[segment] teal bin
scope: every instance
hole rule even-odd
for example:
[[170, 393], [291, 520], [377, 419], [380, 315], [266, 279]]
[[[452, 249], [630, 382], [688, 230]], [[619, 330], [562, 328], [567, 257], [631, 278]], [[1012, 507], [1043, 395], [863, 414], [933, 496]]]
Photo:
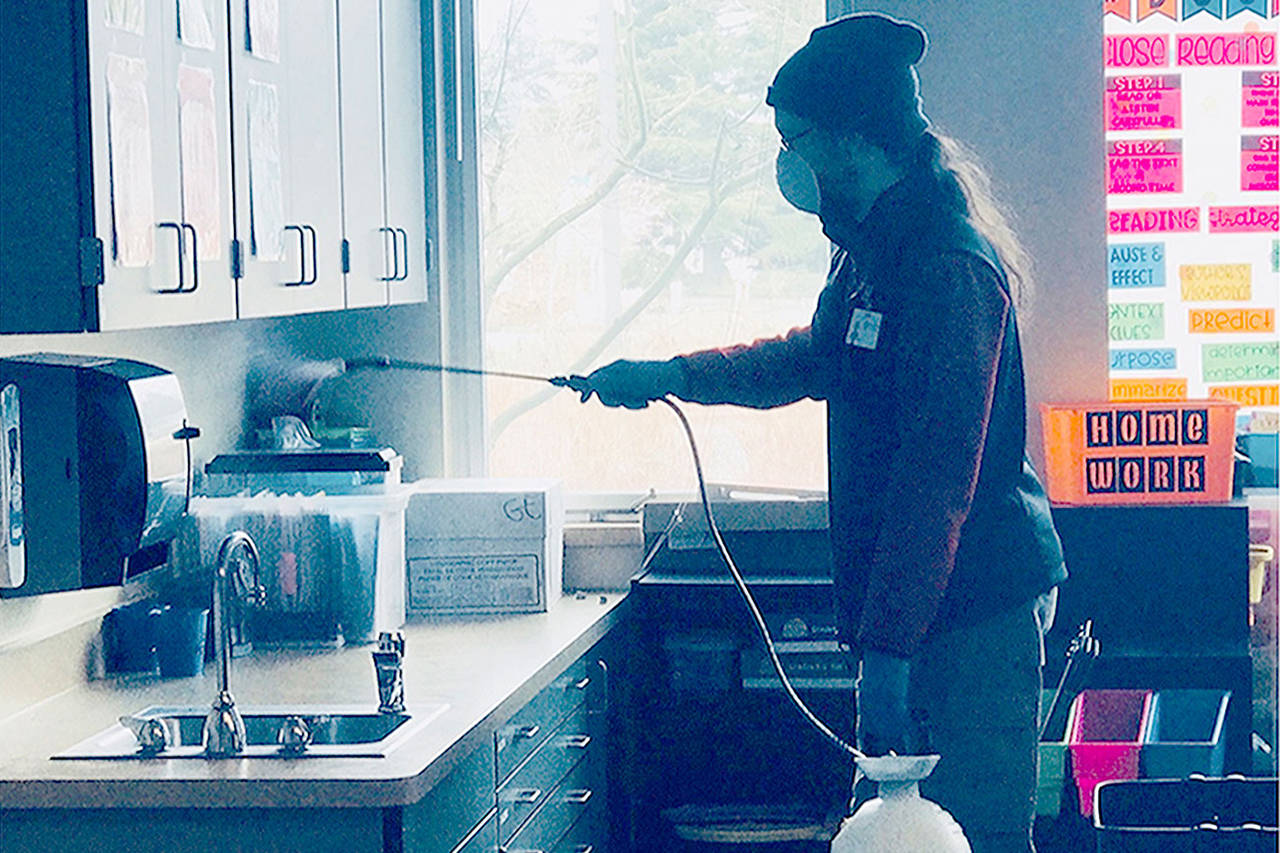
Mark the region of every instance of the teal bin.
[[1172, 689], [1155, 691], [1143, 734], [1140, 760], [1142, 776], [1148, 778], [1179, 779], [1195, 773], [1213, 777], [1222, 775], [1225, 752], [1223, 729], [1231, 698], [1230, 691], [1207, 689]]
[[[1056, 724], [1045, 730], [1038, 746], [1038, 762], [1036, 802], [1036, 815], [1056, 816], [1060, 810], [1065, 781], [1065, 771], [1067, 748], [1065, 733], [1066, 715], [1057, 713]], [[1042, 690], [1040, 710], [1042, 727], [1054, 694], [1054, 690]], [[1069, 702], [1068, 696], [1060, 699], [1062, 703]]]

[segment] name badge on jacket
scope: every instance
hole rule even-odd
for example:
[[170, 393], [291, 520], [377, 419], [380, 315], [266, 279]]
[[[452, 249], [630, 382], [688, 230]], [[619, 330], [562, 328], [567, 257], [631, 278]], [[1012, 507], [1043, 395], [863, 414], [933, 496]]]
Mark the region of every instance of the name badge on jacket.
[[845, 339], [846, 344], [864, 349], [873, 350], [877, 348], [881, 325], [883, 317], [881, 313], [860, 308], [855, 308], [851, 316]]

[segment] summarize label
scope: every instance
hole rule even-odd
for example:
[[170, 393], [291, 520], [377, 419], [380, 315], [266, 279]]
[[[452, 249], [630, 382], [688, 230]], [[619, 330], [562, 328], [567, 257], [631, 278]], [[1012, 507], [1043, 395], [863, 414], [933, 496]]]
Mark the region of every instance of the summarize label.
[[1181, 297], [1185, 301], [1248, 301], [1252, 295], [1251, 264], [1197, 264], [1180, 266]]
[[1159, 340], [1165, 338], [1164, 307], [1163, 303], [1114, 303], [1109, 306], [1109, 336], [1111, 341]]
[[1104, 104], [1105, 126], [1108, 131], [1167, 129], [1181, 127], [1181, 75], [1164, 75], [1107, 77]]
[[1108, 247], [1108, 269], [1110, 286], [1114, 288], [1140, 288], [1165, 286], [1165, 252], [1164, 243], [1151, 243], [1113, 244]]
[[1231, 400], [1244, 407], [1272, 407], [1280, 405], [1280, 384], [1252, 384], [1248, 385], [1209, 386], [1209, 392], [1211, 396], [1218, 397]]
[[1110, 369], [1115, 370], [1150, 370], [1175, 369], [1177, 365], [1176, 350], [1172, 348], [1160, 348], [1156, 349], [1118, 349], [1110, 351]]
[[1209, 232], [1216, 233], [1273, 232], [1280, 231], [1280, 205], [1250, 205], [1246, 206], [1213, 206], [1209, 208]]
[[1233, 33], [1178, 34], [1176, 46], [1177, 64], [1181, 66], [1254, 66], [1275, 64], [1276, 33], [1258, 30]]
[[1169, 44], [1167, 36], [1163, 34], [1141, 34], [1139, 35], [1108, 35], [1104, 37], [1104, 54], [1105, 64], [1107, 68], [1163, 67], [1169, 65]]
[[1200, 221], [1200, 212], [1198, 207], [1183, 207], [1179, 208], [1153, 208], [1114, 210], [1108, 211], [1108, 232], [1112, 234], [1128, 234], [1154, 232], [1179, 233], [1193, 233], [1199, 231]]
[[1181, 192], [1183, 185], [1182, 140], [1143, 140], [1139, 141], [1114, 141], [1109, 143], [1107, 151], [1108, 193], [1160, 193]]
[[1204, 382], [1254, 382], [1280, 379], [1280, 342], [1265, 342], [1229, 344], [1207, 344], [1202, 346], [1202, 369]]
[[1280, 71], [1242, 71], [1242, 124], [1246, 127], [1277, 127], [1280, 116]]
[[1275, 331], [1275, 309], [1193, 309], [1189, 311], [1189, 331], [1196, 333], [1250, 333], [1271, 332]]
[[1188, 380], [1183, 378], [1136, 378], [1110, 380], [1110, 399], [1117, 401], [1182, 400], [1187, 399]]
[[1280, 136], [1244, 136], [1241, 140], [1241, 189], [1247, 191], [1266, 191], [1275, 192], [1280, 190]]

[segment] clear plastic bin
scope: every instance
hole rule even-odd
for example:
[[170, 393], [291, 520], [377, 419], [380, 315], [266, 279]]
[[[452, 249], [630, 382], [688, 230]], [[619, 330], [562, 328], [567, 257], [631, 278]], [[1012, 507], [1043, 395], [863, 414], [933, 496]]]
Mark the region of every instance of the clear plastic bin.
[[[1061, 717], [1061, 722], [1045, 730], [1038, 745], [1038, 777], [1036, 797], [1036, 815], [1056, 815], [1060, 813], [1062, 796], [1065, 785], [1065, 772], [1067, 748], [1066, 737], [1066, 719]], [[1041, 715], [1047, 714], [1055, 690], [1043, 690], [1041, 696]], [[1068, 701], [1064, 695], [1059, 701]]]
[[1158, 779], [1179, 779], [1194, 773], [1216, 776], [1222, 775], [1225, 752], [1225, 742], [1222, 735], [1231, 696], [1229, 691], [1205, 689], [1157, 690], [1152, 699], [1142, 739], [1141, 768], [1143, 777]]
[[1067, 725], [1067, 742], [1071, 754], [1073, 774], [1078, 791], [1081, 814], [1087, 817], [1093, 815], [1093, 791], [1101, 781], [1120, 779], [1136, 779], [1139, 775], [1141, 738], [1153, 692], [1149, 690], [1105, 689], [1082, 691], [1073, 702]]

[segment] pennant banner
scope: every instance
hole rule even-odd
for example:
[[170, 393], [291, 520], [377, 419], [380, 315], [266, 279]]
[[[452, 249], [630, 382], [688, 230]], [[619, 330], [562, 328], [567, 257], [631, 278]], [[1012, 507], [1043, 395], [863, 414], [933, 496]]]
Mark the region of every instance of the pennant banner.
[[1183, 0], [1183, 20], [1187, 19], [1201, 12], [1205, 12], [1216, 18], [1223, 19], [1223, 0]]
[[[1161, 14], [1176, 21], [1176, 0], [1137, 0], [1137, 20], [1141, 21], [1155, 14]], [[1251, 0], [1242, 0], [1242, 2], [1251, 2]]]
[[1267, 18], [1267, 0], [1226, 0], [1226, 17], [1230, 18], [1244, 11], [1250, 11], [1264, 18]]
[[[1114, 14], [1126, 20], [1132, 20], [1131, 8], [1132, 6], [1132, 0], [1103, 0], [1104, 14]], [[1275, 1], [1280, 3], [1280, 0]]]

